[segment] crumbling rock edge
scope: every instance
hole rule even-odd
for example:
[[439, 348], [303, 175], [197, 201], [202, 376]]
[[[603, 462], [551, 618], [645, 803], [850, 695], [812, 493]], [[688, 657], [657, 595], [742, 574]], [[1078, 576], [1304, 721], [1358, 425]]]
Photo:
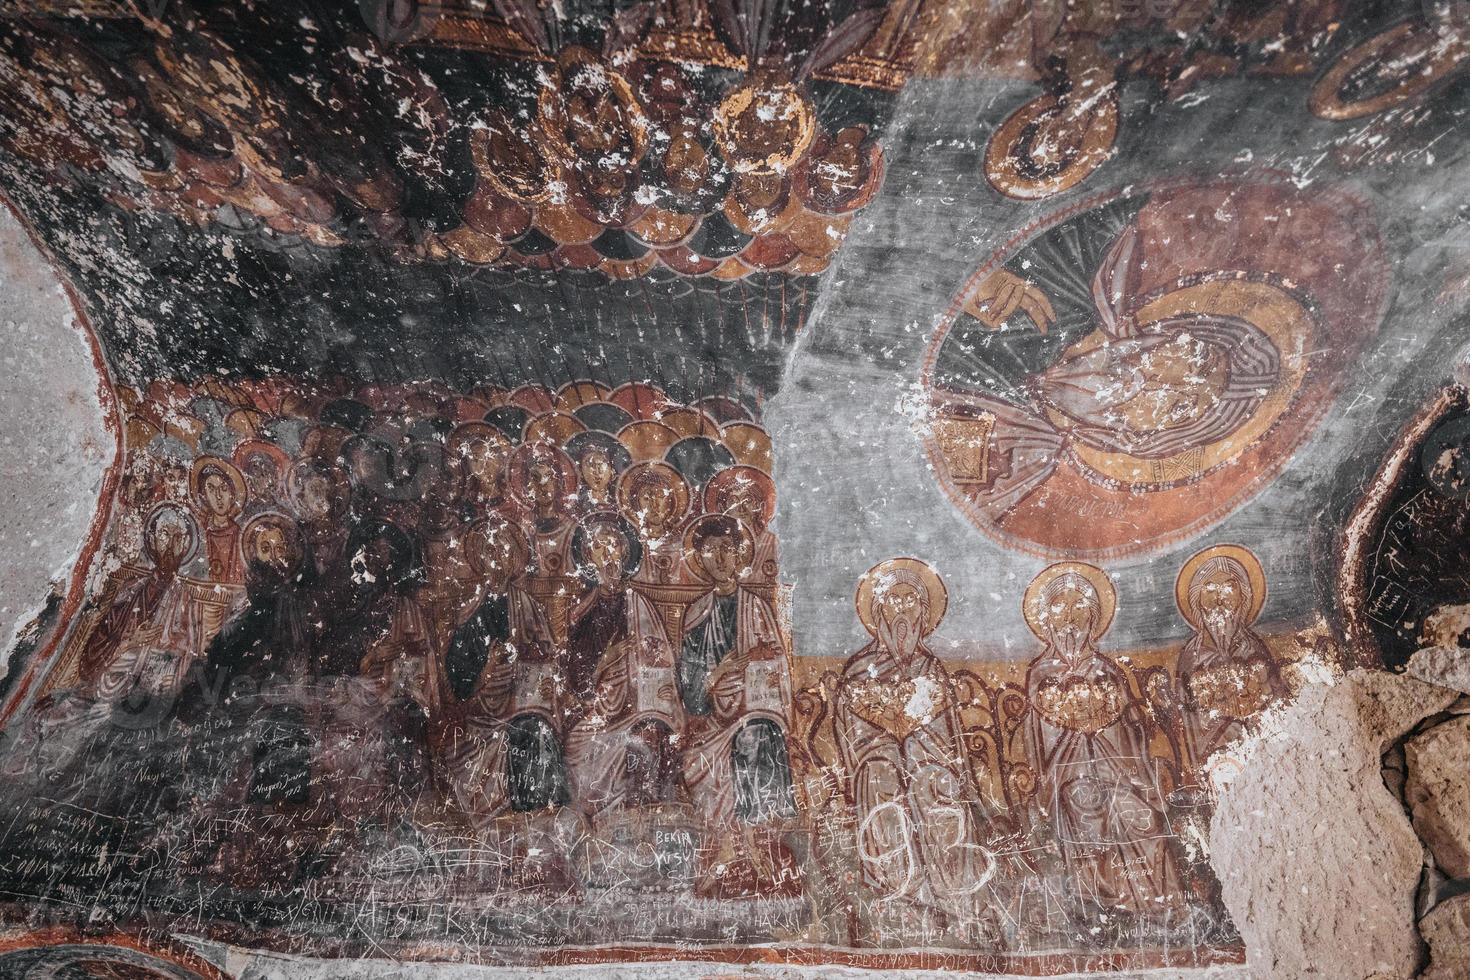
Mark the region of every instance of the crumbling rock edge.
[[1419, 650], [1404, 675], [1362, 669], [1310, 679], [1293, 702], [1265, 714], [1252, 734], [1233, 746], [1234, 774], [1219, 790], [1211, 827], [1211, 863], [1222, 885], [1223, 899], [1245, 942], [1249, 974], [1255, 978], [1345, 980], [1443, 980], [1470, 975], [1470, 880], [1452, 878], [1466, 869], [1437, 863], [1470, 853], [1470, 814], [1461, 819], [1455, 805], [1470, 771], [1454, 768], [1453, 759], [1470, 758], [1470, 650], [1444, 646]]

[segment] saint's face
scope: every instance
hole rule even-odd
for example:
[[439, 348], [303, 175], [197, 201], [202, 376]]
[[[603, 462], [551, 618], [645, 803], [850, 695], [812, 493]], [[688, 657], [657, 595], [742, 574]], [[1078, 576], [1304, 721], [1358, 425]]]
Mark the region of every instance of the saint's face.
[[243, 460], [242, 472], [249, 492], [257, 501], [269, 501], [274, 495], [279, 478], [279, 473], [275, 463], [271, 458], [263, 453], [256, 453]]
[[884, 590], [880, 595], [877, 601], [879, 617], [897, 637], [902, 633], [902, 638], [919, 635], [923, 613], [922, 598], [918, 589], [908, 583], [898, 583]]
[[1119, 367], [1127, 376], [1125, 385], [1137, 388], [1137, 392], [1116, 406], [1115, 410], [1126, 427], [1135, 432], [1159, 432], [1199, 421], [1223, 395], [1229, 380], [1228, 356], [1216, 346], [1180, 333], [1167, 343], [1129, 352], [1120, 359]]
[[381, 537], [374, 537], [365, 543], [352, 558], [351, 565], [354, 576], [370, 584], [386, 584], [387, 577], [392, 569], [393, 562], [392, 551], [388, 541]]
[[1042, 611], [1043, 623], [1055, 649], [1067, 655], [1081, 650], [1090, 638], [1091, 627], [1098, 603], [1096, 595], [1089, 589], [1073, 585], [1066, 585], [1052, 594]]
[[482, 488], [489, 490], [498, 488], [503, 477], [507, 456], [504, 448], [485, 441], [479, 441], [467, 445], [463, 450], [469, 474]]
[[585, 486], [598, 495], [605, 494], [614, 476], [613, 468], [605, 453], [599, 450], [589, 450], [584, 457], [580, 466], [580, 475]]
[[164, 484], [168, 496], [177, 499], [186, 499], [189, 482], [189, 469], [177, 463], [171, 463], [166, 466], [164, 477]]
[[1199, 584], [1197, 604], [1201, 624], [1217, 644], [1229, 644], [1233, 638], [1245, 605], [1245, 595], [1242, 583], [1243, 577], [1226, 568], [1213, 570]]
[[331, 481], [321, 475], [307, 479], [302, 488], [301, 498], [303, 512], [301, 516], [306, 520], [317, 521], [325, 520], [331, 516], [333, 509], [333, 501], [334, 495]]
[[232, 516], [237, 501], [234, 485], [224, 474], [211, 471], [203, 479], [201, 489], [206, 506], [212, 516], [221, 517]]
[[182, 524], [173, 520], [164, 519], [155, 522], [149, 530], [149, 543], [151, 552], [158, 567], [166, 569], [176, 569], [181, 562], [188, 543], [188, 531]]
[[544, 464], [537, 464], [532, 467], [529, 473], [529, 491], [532, 504], [539, 508], [549, 508], [554, 506], [557, 498], [558, 482], [555, 471], [549, 466]]
[[1236, 615], [1240, 613], [1244, 599], [1238, 578], [1228, 570], [1222, 569], [1211, 573], [1202, 581], [1199, 593], [1199, 606], [1201, 614], [1207, 617], [1223, 613]]
[[645, 527], [656, 530], [661, 529], [672, 519], [674, 508], [674, 494], [672, 488], [659, 484], [648, 483], [642, 486], [637, 490], [634, 501], [638, 511], [641, 524]]
[[139, 466], [130, 471], [124, 485], [124, 499], [128, 506], [136, 510], [142, 510], [148, 501], [151, 500], [157, 487], [156, 473], [149, 467]]
[[296, 556], [294, 544], [283, 530], [278, 527], [268, 526], [258, 531], [254, 537], [254, 559], [283, 576], [287, 575], [294, 564]]
[[480, 567], [486, 583], [492, 591], [500, 591], [522, 570], [519, 551], [514, 541], [502, 536], [489, 538], [479, 535], [472, 535], [468, 546], [479, 550], [472, 558], [471, 567]]
[[751, 485], [742, 484], [734, 489], [730, 502], [729, 512], [750, 527], [758, 531], [764, 530], [765, 522], [765, 503], [758, 489]]
[[626, 553], [626, 544], [620, 534], [610, 528], [604, 527], [595, 527], [589, 536], [587, 547], [587, 553], [601, 581], [608, 582], [615, 581], [620, 578]]
[[699, 547], [699, 556], [701, 564], [712, 581], [721, 585], [727, 585], [735, 582], [741, 567], [741, 540], [735, 535], [718, 534], [705, 539]]

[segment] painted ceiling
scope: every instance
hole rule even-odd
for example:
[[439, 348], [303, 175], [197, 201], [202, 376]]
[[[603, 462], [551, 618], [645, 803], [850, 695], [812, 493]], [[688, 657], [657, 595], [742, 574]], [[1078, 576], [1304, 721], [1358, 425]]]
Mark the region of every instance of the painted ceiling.
[[97, 962], [140, 976], [220, 976], [183, 936], [284, 953], [537, 964], [676, 958], [974, 968], [1027, 974], [1240, 962], [1241, 944], [1207, 860], [1212, 787], [1231, 773], [1231, 742], [1315, 673], [1360, 665], [1396, 669], [1470, 592], [1463, 568], [1470, 277], [1470, 9], [1460, 0], [1135, 2], [782, 0], [233, 2], [24, 0], [0, 8], [0, 191], [66, 282], [102, 375], [98, 388], [118, 446], [75, 572], [13, 650], [4, 680], [0, 862], [0, 973]]

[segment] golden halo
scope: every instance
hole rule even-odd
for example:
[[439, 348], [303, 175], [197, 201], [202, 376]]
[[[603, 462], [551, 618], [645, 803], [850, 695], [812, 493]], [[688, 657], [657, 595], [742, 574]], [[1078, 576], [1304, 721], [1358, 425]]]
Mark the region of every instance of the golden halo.
[[[1309, 109], [1318, 117], [1339, 121], [1356, 119], [1411, 102], [1423, 95], [1453, 72], [1470, 54], [1470, 45], [1458, 37], [1445, 39], [1420, 20], [1410, 19], [1366, 40], [1342, 54], [1314, 84], [1309, 97]], [[1388, 90], [1363, 98], [1344, 98], [1342, 92], [1353, 74], [1376, 60], [1406, 65], [1400, 80]]]
[[599, 110], [599, 120], [604, 122], [603, 133], [611, 126], [622, 125], [632, 150], [634, 166], [643, 158], [648, 148], [650, 123], [629, 83], [613, 66], [588, 49], [573, 45], [564, 49], [557, 57], [553, 84], [542, 89], [537, 102], [538, 120], [547, 143], [565, 163], [575, 164], [582, 155], [567, 136], [570, 121], [567, 103], [575, 87], [597, 89], [600, 82], [604, 87], [597, 94], [606, 96], [616, 113], [612, 119]]
[[683, 521], [690, 508], [691, 492], [688, 482], [675, 468], [666, 463], [658, 461], [643, 461], [630, 466], [619, 476], [616, 487], [616, 495], [620, 512], [637, 527], [642, 523], [637, 519], [638, 509], [636, 497], [638, 490], [645, 484], [667, 488], [674, 496], [674, 514], [670, 522], [676, 525]]
[[1023, 598], [1023, 615], [1029, 628], [1039, 639], [1046, 640], [1045, 630], [1042, 624], [1041, 596], [1046, 587], [1057, 578], [1069, 573], [1076, 574], [1088, 581], [1098, 594], [1101, 610], [1092, 630], [1091, 641], [1097, 643], [1110, 626], [1116, 611], [1117, 601], [1116, 590], [1106, 573], [1096, 566], [1084, 562], [1068, 561], [1052, 564], [1036, 575], [1026, 589]]
[[[736, 173], [785, 173], [804, 155], [814, 139], [817, 127], [816, 113], [812, 103], [790, 82], [761, 83], [758, 79], [750, 79], [726, 95], [715, 109], [713, 123], [716, 139], [725, 160]], [[764, 146], [745, 146], [751, 137], [750, 126], [765, 123], [768, 129], [772, 121], [786, 124], [790, 132]]]
[[679, 441], [680, 436], [677, 431], [661, 422], [646, 420], [635, 420], [622, 427], [617, 434], [617, 439], [627, 448], [634, 459], [638, 461], [660, 461], [669, 448]]
[[986, 177], [997, 190], [1012, 198], [1032, 200], [1048, 197], [1066, 190], [1079, 183], [1110, 158], [1116, 139], [1119, 121], [1118, 100], [1115, 93], [1099, 97], [1078, 116], [1060, 119], [1064, 142], [1072, 142], [1074, 146], [1062, 148], [1061, 159], [1033, 173], [1028, 166], [1031, 158], [1023, 142], [1035, 138], [1038, 128], [1070, 110], [1053, 95], [1039, 96], [1022, 106], [1005, 119], [992, 135], [985, 153], [984, 166]]
[[573, 436], [588, 429], [576, 416], [561, 411], [543, 413], [532, 418], [524, 428], [523, 440], [528, 443], [542, 442], [558, 446], [562, 445]]
[[924, 635], [929, 635], [938, 627], [947, 609], [947, 589], [938, 573], [925, 561], [909, 557], [895, 557], [880, 562], [868, 570], [859, 580], [855, 596], [857, 615], [864, 628], [872, 635], [877, 635], [876, 618], [873, 613], [873, 602], [875, 587], [883, 579], [898, 571], [905, 571], [917, 575], [923, 583], [928, 596], [928, 609]]
[[1210, 560], [1217, 557], [1229, 558], [1240, 564], [1245, 572], [1252, 591], [1251, 606], [1245, 611], [1244, 622], [1253, 623], [1262, 610], [1267, 595], [1267, 584], [1261, 562], [1251, 550], [1243, 546], [1232, 544], [1220, 544], [1201, 550], [1188, 559], [1181, 568], [1175, 583], [1176, 604], [1184, 619], [1195, 628], [1199, 626], [1189, 605], [1188, 596], [1190, 582], [1199, 569]]
[[737, 579], [743, 578], [753, 566], [754, 558], [754, 538], [752, 532], [744, 522], [727, 515], [710, 514], [702, 516], [691, 522], [686, 529], [682, 541], [682, 554], [687, 567], [693, 577], [702, 582], [710, 582], [694, 545], [694, 537], [700, 529], [713, 523], [733, 523], [740, 540], [741, 565], [736, 574]]
[[235, 492], [235, 505], [232, 512], [232, 516], [240, 514], [248, 495], [246, 484], [240, 471], [232, 462], [219, 457], [206, 455], [196, 458], [191, 467], [190, 486], [194, 495], [202, 499], [203, 490], [202, 483], [206, 470], [210, 468], [218, 469], [233, 485]]

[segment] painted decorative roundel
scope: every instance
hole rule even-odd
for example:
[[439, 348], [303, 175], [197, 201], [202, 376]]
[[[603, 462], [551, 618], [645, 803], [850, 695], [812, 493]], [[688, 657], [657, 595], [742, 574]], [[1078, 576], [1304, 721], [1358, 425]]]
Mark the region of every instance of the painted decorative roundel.
[[1167, 183], [1088, 201], [1027, 228], [981, 266], [963, 286], [929, 348], [922, 376], [931, 410], [923, 441], [946, 493], [982, 531], [1007, 546], [1049, 557], [1104, 558], [1151, 552], [1175, 544], [1219, 521], [1263, 489], [1315, 428], [1339, 392], [1345, 369], [1379, 325], [1389, 283], [1374, 220], [1367, 204], [1342, 190], [1302, 189], [1286, 181], [1219, 181]]

